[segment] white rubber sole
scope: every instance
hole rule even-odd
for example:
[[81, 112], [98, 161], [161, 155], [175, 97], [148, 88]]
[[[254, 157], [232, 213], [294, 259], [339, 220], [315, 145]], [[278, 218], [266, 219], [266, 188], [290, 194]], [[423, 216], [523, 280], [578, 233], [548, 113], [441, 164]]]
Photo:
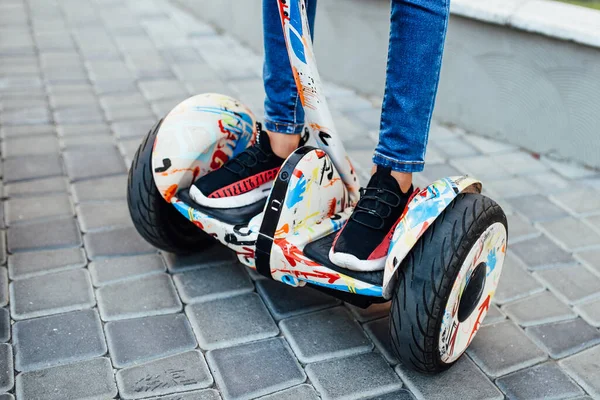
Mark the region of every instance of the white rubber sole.
[[235, 196], [216, 198], [210, 198], [206, 196], [194, 185], [191, 186], [189, 192], [190, 197], [198, 204], [202, 206], [219, 209], [228, 208], [235, 208], [250, 205], [262, 200], [268, 196], [272, 187], [272, 182], [267, 182], [257, 188], [243, 194]]
[[371, 272], [376, 271], [383, 270], [385, 266], [386, 257], [378, 259], [370, 260], [360, 260], [355, 256], [350, 254], [337, 252], [335, 254], [332, 247], [329, 252], [329, 258], [331, 262], [340, 267], [351, 270], [355, 271], [366, 272]]

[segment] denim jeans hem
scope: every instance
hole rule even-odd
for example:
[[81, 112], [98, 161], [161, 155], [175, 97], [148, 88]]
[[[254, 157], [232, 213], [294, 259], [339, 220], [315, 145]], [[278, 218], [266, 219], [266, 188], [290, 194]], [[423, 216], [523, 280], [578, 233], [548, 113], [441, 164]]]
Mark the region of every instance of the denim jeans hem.
[[408, 173], [412, 173], [419, 172], [423, 171], [425, 162], [421, 161], [400, 161], [383, 155], [377, 152], [375, 152], [372, 160], [376, 165], [384, 167], [389, 167], [394, 171]]
[[265, 119], [263, 125], [264, 129], [268, 131], [273, 132], [284, 134], [298, 134], [302, 133], [305, 124], [301, 124], [285, 123], [277, 122]]

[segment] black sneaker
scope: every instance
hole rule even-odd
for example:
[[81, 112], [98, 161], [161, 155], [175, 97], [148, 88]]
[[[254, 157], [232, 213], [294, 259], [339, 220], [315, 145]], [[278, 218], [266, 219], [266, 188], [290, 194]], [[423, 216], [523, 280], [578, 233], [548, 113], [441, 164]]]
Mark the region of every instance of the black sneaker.
[[361, 197], [349, 219], [340, 231], [334, 241], [329, 254], [330, 261], [341, 267], [357, 271], [374, 271], [383, 269], [393, 232], [413, 192], [412, 186], [406, 194], [402, 192], [395, 178], [391, 177], [391, 169], [378, 167], [376, 172], [371, 178], [367, 186], [361, 189]]
[[271, 148], [268, 135], [265, 131], [260, 130], [257, 143], [228, 161], [220, 168], [198, 179], [190, 188], [189, 195], [199, 205], [215, 208], [234, 208], [249, 205], [262, 200], [267, 197], [272, 187], [272, 183], [276, 177], [281, 166], [285, 160], [274, 154]]

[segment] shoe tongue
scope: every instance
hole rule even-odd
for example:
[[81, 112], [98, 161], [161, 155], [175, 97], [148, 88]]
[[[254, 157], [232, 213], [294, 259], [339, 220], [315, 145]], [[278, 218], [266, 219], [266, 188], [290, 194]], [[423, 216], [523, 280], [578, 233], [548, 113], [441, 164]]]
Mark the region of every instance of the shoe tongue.
[[[381, 167], [377, 167], [375, 174], [373, 174], [367, 186], [367, 187], [372, 188], [386, 189], [400, 196], [402, 193], [399, 184], [395, 178], [391, 176], [391, 169]], [[384, 200], [393, 202], [397, 199], [391, 193], [386, 192], [382, 193], [378, 196]]]

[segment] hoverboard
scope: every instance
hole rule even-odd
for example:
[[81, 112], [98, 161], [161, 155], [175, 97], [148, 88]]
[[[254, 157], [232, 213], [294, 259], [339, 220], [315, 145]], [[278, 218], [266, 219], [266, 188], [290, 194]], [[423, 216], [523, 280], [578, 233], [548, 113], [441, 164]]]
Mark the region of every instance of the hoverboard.
[[328, 255], [336, 234], [350, 216], [359, 196], [359, 180], [334, 125], [316, 66], [307, 19], [304, 0], [277, 0], [289, 57], [298, 91], [306, 116], [305, 143], [288, 157], [278, 172], [267, 198], [247, 206], [230, 208], [209, 208], [196, 204], [188, 194], [189, 187], [198, 178], [216, 169], [254, 143], [258, 124], [252, 112], [237, 100], [218, 94], [197, 95], [182, 102], [156, 124], [143, 141], [135, 156], [129, 173], [128, 204], [135, 227], [148, 242], [162, 250], [175, 253], [201, 252], [217, 241], [233, 250], [243, 264], [269, 278], [297, 287], [312, 287], [360, 307], [392, 300], [390, 315], [390, 333], [392, 346], [402, 362], [409, 368], [428, 373], [442, 372], [456, 362], [472, 341], [486, 314], [499, 281], [507, 245], [507, 219], [499, 205], [481, 194], [482, 182], [467, 176], [443, 178], [414, 193], [393, 234], [383, 271], [359, 272], [342, 268], [330, 262]]

